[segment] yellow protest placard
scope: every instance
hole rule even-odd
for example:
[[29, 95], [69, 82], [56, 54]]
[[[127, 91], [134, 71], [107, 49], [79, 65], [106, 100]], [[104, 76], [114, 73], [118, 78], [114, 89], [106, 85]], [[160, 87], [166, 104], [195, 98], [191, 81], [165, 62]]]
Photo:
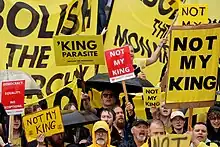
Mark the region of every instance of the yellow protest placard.
[[160, 107], [161, 97], [161, 88], [159, 87], [155, 87], [153, 88], [149, 87], [145, 87], [143, 88], [143, 92], [144, 98], [145, 108], [150, 108], [154, 107], [158, 108]]
[[47, 137], [52, 135], [55, 134], [64, 132], [64, 126], [63, 128], [62, 118], [59, 107], [58, 106], [56, 107], [45, 110], [40, 111], [35, 113], [29, 114], [24, 116], [22, 120], [23, 122], [25, 133], [28, 143], [36, 139], [38, 135], [43, 134]]
[[[219, 50], [220, 42], [220, 24], [209, 24], [211, 25], [190, 26], [178, 27], [174, 27], [171, 36], [170, 58], [168, 63], [169, 67], [168, 74], [168, 83], [166, 95], [166, 104], [180, 104], [176, 107], [189, 107], [189, 103], [194, 103], [193, 107], [198, 107], [207, 106], [211, 104], [215, 99], [215, 95], [217, 79], [218, 59]], [[202, 101], [204, 103], [198, 103]], [[186, 105], [182, 104], [185, 103]]]
[[208, 22], [208, 5], [206, 4], [181, 4], [179, 9], [179, 13], [177, 21], [179, 25], [194, 25], [207, 24]]
[[98, 64], [103, 65], [105, 64], [104, 59], [104, 53], [102, 36], [100, 35], [76, 35], [74, 36], [55, 36], [54, 39], [54, 48], [56, 65], [58, 66], [73, 65], [77, 65], [81, 64], [88, 65]]
[[179, 134], [167, 134], [169, 135], [161, 136], [155, 136], [151, 137], [151, 147], [188, 147], [190, 146], [191, 136], [189, 135], [183, 134], [185, 135]]

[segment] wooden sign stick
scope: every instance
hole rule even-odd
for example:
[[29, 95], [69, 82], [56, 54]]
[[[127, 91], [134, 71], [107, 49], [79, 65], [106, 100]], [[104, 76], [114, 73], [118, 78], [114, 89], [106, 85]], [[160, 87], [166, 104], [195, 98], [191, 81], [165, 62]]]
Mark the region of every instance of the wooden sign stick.
[[124, 80], [122, 82], [123, 90], [125, 95], [126, 105], [129, 101], [126, 87], [126, 84]]
[[13, 131], [14, 121], [14, 117], [15, 116], [11, 115], [9, 117], [9, 136], [8, 136], [10, 143], [13, 139]]
[[193, 108], [189, 108], [189, 112], [188, 125], [188, 131], [192, 131], [192, 122], [193, 112]]

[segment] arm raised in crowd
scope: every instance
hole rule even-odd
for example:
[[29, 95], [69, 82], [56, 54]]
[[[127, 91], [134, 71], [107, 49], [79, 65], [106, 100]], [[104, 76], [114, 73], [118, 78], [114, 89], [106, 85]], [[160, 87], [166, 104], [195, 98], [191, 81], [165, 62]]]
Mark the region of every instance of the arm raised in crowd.
[[84, 109], [91, 112], [95, 114], [97, 114], [97, 110], [91, 107], [90, 100], [88, 94], [84, 93], [81, 94], [81, 98], [83, 105]]
[[157, 47], [155, 51], [152, 53], [151, 57], [146, 59], [146, 66], [150, 65], [156, 62], [159, 57], [159, 56], [161, 52], [161, 48], [162, 48], [165, 43], [166, 45], [167, 39], [162, 39], [160, 43]]

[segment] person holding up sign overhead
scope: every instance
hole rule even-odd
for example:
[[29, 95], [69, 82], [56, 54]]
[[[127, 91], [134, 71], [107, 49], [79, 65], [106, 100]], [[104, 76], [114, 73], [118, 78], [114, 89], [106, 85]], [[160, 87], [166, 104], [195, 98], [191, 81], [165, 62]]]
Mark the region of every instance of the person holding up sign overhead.
[[[141, 66], [141, 67], [136, 66], [138, 65], [133, 65], [135, 70], [134, 72], [137, 77], [142, 79], [146, 79], [146, 77], [142, 71], [140, 70], [156, 62], [159, 57], [159, 56], [161, 52], [161, 50], [164, 44], [166, 44], [167, 40], [166, 38], [165, 38], [161, 40], [159, 45], [157, 46], [156, 50], [152, 53], [150, 58], [148, 58], [144, 61], [141, 64], [140, 62]], [[132, 61], [134, 62], [134, 50], [132, 46], [130, 45], [129, 44], [131, 56]]]

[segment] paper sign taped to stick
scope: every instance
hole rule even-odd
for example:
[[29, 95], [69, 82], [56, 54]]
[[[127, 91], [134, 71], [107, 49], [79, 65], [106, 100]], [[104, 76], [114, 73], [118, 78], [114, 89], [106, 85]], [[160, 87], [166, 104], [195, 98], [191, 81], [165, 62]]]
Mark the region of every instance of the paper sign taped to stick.
[[112, 83], [124, 80], [130, 79], [135, 77], [134, 70], [132, 62], [130, 53], [130, 49], [129, 46], [123, 46], [125, 47], [115, 48], [117, 49], [106, 50], [105, 53], [106, 65], [107, 63], [109, 78], [110, 78], [110, 82]]
[[25, 84], [25, 80], [12, 80], [14, 81], [8, 80], [10, 81], [3, 81], [2, 84], [2, 95], [1, 103], [3, 104], [6, 111], [8, 115], [18, 115], [23, 113], [24, 111], [24, 102]]
[[58, 106], [53, 108], [45, 110], [44, 110], [31, 114], [26, 115], [23, 117], [23, 121], [25, 132], [26, 137], [28, 142], [30, 142], [37, 139], [37, 136], [40, 134], [44, 134], [45, 136], [46, 137], [51, 136], [51, 135], [64, 132], [64, 130], [61, 113], [60, 114], [60, 109]]
[[[168, 83], [166, 95], [166, 103], [178, 103], [182, 105], [182, 103], [194, 103], [195, 105], [201, 102], [205, 103], [209, 102], [213, 102], [215, 100], [216, 86], [217, 80], [218, 60], [220, 41], [220, 24], [213, 24], [211, 25], [190, 26], [178, 27], [174, 27], [171, 36], [170, 56], [168, 66], [169, 64], [168, 77]], [[193, 107], [198, 107], [197, 105]]]
[[179, 25], [194, 25], [207, 24], [208, 22], [208, 5], [206, 4], [181, 4], [180, 6], [179, 13], [177, 21]]
[[185, 135], [179, 134], [167, 134], [169, 135], [161, 136], [155, 136], [151, 137], [151, 147], [186, 147], [190, 146], [191, 136], [189, 135], [183, 134]]
[[145, 108], [150, 108], [154, 107], [158, 108], [160, 107], [161, 97], [161, 91], [160, 87], [156, 87], [152, 88], [148, 87], [144, 87], [143, 90], [144, 98]]
[[72, 36], [54, 36], [54, 45], [55, 61], [57, 66], [76, 65], [82, 64], [83, 65], [91, 65], [95, 64], [104, 65], [104, 50], [102, 36], [100, 35], [76, 35]]

